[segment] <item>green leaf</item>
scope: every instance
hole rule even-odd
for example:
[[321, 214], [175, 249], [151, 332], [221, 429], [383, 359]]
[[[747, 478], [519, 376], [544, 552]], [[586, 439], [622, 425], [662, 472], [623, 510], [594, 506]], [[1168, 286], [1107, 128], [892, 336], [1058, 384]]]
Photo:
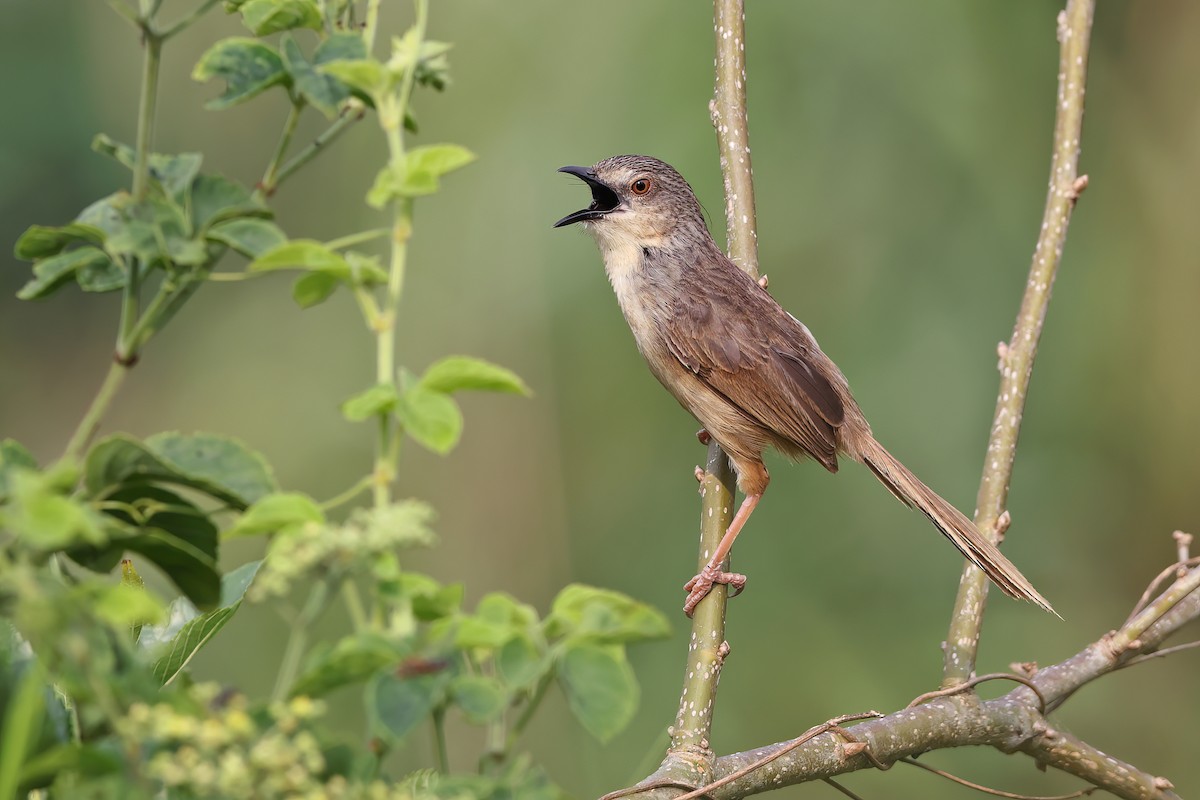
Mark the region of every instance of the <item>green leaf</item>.
[[161, 195], [151, 195], [137, 203], [127, 196], [112, 204], [121, 219], [117, 227], [107, 238], [106, 249], [110, 254], [135, 256], [145, 264], [168, 262], [192, 266], [204, 263], [209, 258], [203, 241], [192, 239], [190, 221], [179, 204], [173, 200]]
[[278, 489], [267, 461], [263, 456], [235, 438], [206, 433], [183, 434], [176, 432], [163, 432], [147, 438], [144, 444], [178, 473], [192, 481], [191, 485], [241, 508]]
[[[337, 115], [339, 105], [350, 96], [348, 87], [332, 75], [317, 72], [313, 64], [304, 55], [299, 46], [289, 34], [281, 38], [281, 55], [297, 93], [312, 106], [331, 119]], [[348, 36], [362, 45], [362, 37], [352, 34], [339, 34]]]
[[14, 247], [14, 256], [19, 259], [32, 261], [56, 255], [71, 244], [85, 244], [102, 245], [104, 241], [104, 231], [94, 226], [78, 223], [71, 223], [60, 227], [51, 227], [36, 225], [30, 226], [18, 239]]
[[288, 241], [255, 259], [248, 267], [249, 271], [255, 272], [288, 269], [297, 269], [327, 273], [343, 281], [349, 281], [352, 275], [352, 270], [346, 259], [323, 244], [314, 240], [298, 239]]
[[669, 636], [669, 625], [662, 613], [619, 592], [578, 584], [572, 584], [564, 588], [554, 600], [546, 624], [547, 636], [568, 636], [603, 643], [625, 643]]
[[477, 724], [484, 724], [497, 718], [504, 709], [506, 702], [506, 693], [495, 678], [473, 675], [458, 675], [450, 683], [448, 689], [450, 700], [461, 709], [468, 720]]
[[448, 394], [462, 390], [471, 390], [500, 392], [530, 395], [530, 390], [518, 375], [505, 368], [481, 359], [465, 356], [448, 356], [434, 363], [425, 372], [420, 381], [420, 385], [428, 389]]
[[79, 271], [88, 268], [101, 269], [112, 266], [109, 256], [103, 251], [95, 247], [87, 246], [70, 250], [37, 262], [33, 267], [34, 278], [24, 285], [17, 295], [18, 299], [27, 300], [42, 299], [52, 294], [76, 276]]
[[0, 500], [6, 499], [9, 491], [9, 476], [11, 472], [21, 469], [28, 470], [37, 470], [38, 466], [35, 458], [23, 445], [11, 438], [0, 440]]
[[86, 264], [76, 272], [76, 280], [81, 289], [86, 292], [99, 293], [114, 291], [124, 288], [127, 281], [127, 274], [124, 269], [107, 257], [102, 260], [98, 259]]
[[392, 55], [388, 63], [393, 70], [399, 73], [409, 68], [416, 60], [416, 70], [415, 79], [418, 84], [431, 87], [439, 91], [443, 90], [449, 82], [449, 64], [446, 55], [453, 45], [444, 42], [422, 39], [414, 26], [401, 37], [393, 37], [392, 42], [393, 48]]
[[639, 701], [639, 686], [622, 648], [614, 646], [604, 647], [588, 644], [580, 644], [567, 649], [559, 665], [557, 676], [572, 712], [588, 731], [603, 743], [609, 741], [632, 720]]
[[250, 191], [238, 183], [218, 175], [199, 175], [191, 185], [191, 216], [192, 230], [198, 234], [206, 231], [211, 225], [236, 218], [260, 216], [269, 216], [269, 210], [253, 199]]
[[335, 78], [363, 95], [373, 98], [387, 91], [393, 85], [395, 78], [380, 61], [370, 58], [342, 58], [334, 58], [319, 65], [319, 71]]
[[276, 224], [267, 220], [249, 217], [242, 217], [214, 224], [206, 231], [206, 238], [210, 241], [221, 243], [250, 258], [256, 258], [286, 242], [286, 236]]
[[243, 565], [222, 577], [219, 607], [205, 614], [200, 614], [192, 603], [185, 598], [179, 598], [169, 607], [167, 621], [164, 625], [145, 628], [139, 642], [142, 647], [154, 649], [158, 654], [153, 663], [153, 673], [161, 685], [170, 682], [183, 670], [199, 650], [207, 644], [228, 622], [240, 607], [243, 598], [262, 562], [254, 561]]
[[349, 283], [353, 286], [361, 286], [368, 287], [386, 284], [388, 280], [388, 273], [383, 269], [377, 256], [366, 255], [353, 251], [346, 251], [344, 255], [351, 268], [351, 275]]
[[395, 406], [398, 400], [397, 390], [393, 384], [378, 384], [351, 397], [342, 404], [341, 409], [344, 417], [350, 421], [363, 421], [380, 414], [390, 412]]
[[70, 743], [59, 745], [28, 758], [21, 765], [20, 780], [21, 786], [34, 786], [47, 785], [58, 775], [69, 774], [73, 777], [94, 778], [112, 774], [121, 770], [124, 765], [120, 757], [101, 746]]
[[263, 497], [253, 504], [227, 533], [227, 537], [245, 536], [282, 531], [294, 526], [309, 523], [321, 524], [325, 522], [325, 515], [313, 499], [305, 494], [290, 492], [283, 492]]
[[429, 576], [407, 571], [400, 574], [398, 578], [400, 593], [411, 600], [413, 612], [417, 619], [424, 621], [432, 621], [453, 616], [461, 607], [464, 595], [464, 586], [460, 583], [441, 585]]
[[416, 147], [408, 151], [405, 160], [405, 169], [411, 172], [420, 171], [427, 172], [436, 178], [465, 166], [475, 160], [477, 156], [469, 150], [461, 146], [452, 144], [439, 144]]
[[399, 676], [388, 673], [381, 673], [369, 683], [365, 695], [368, 718], [375, 733], [391, 743], [397, 743], [427, 717], [434, 707], [442, 703], [450, 676], [444, 669], [432, 674], [424, 674], [412, 676]]
[[340, 60], [366, 59], [367, 55], [366, 45], [361, 35], [355, 32], [342, 31], [333, 33], [320, 42], [314, 52], [313, 63], [319, 66]]
[[476, 609], [476, 614], [483, 618], [506, 624], [515, 632], [523, 632], [531, 630], [538, 624], [538, 618], [536, 610], [531, 606], [521, 602], [505, 592], [491, 592], [481, 599]]
[[203, 82], [213, 78], [223, 78], [226, 83], [225, 93], [205, 104], [209, 109], [223, 109], [246, 101], [275, 85], [287, 82], [287, 73], [280, 57], [272, 47], [257, 40], [240, 37], [231, 37], [219, 41], [207, 51], [196, 65], [192, 74], [194, 80]]
[[549, 659], [542, 655], [531, 640], [524, 636], [516, 636], [508, 641], [500, 648], [495, 657], [497, 669], [502, 680], [511, 687], [518, 688], [530, 686], [543, 675], [550, 665]]
[[164, 610], [158, 600], [148, 592], [135, 590], [120, 584], [105, 587], [90, 597], [89, 610], [99, 618], [117, 627], [143, 626], [157, 621], [162, 618]]
[[514, 633], [510, 625], [476, 616], [466, 616], [460, 620], [455, 632], [455, 647], [461, 649], [473, 649], [477, 648], [490, 650], [499, 648], [512, 638]]
[[69, 488], [61, 486], [55, 474], [19, 469], [7, 472], [9, 503], [4, 507], [3, 526], [15, 532], [24, 546], [39, 552], [51, 552], [82, 544], [101, 545], [107, 541], [102, 517], [78, 499], [67, 495]]
[[277, 488], [263, 457], [236, 440], [211, 434], [162, 433], [151, 437], [143, 443], [121, 433], [98, 441], [88, 454], [85, 464], [85, 485], [90, 495], [95, 496], [126, 482], [162, 482], [195, 488], [240, 509]]
[[464, 147], [450, 144], [441, 144], [414, 148], [406, 153], [402, 161], [385, 166], [378, 174], [367, 196], [367, 204], [380, 209], [397, 197], [412, 197], [432, 194], [438, 190], [440, 176], [462, 167], [474, 160], [476, 156]]
[[89, 204], [76, 218], [76, 223], [91, 227], [101, 231], [105, 241], [124, 227], [125, 222], [120, 210], [131, 203], [131, 196], [125, 190], [120, 190]]
[[343, 638], [328, 652], [314, 655], [291, 689], [290, 695], [303, 695], [319, 697], [335, 689], [365, 680], [383, 667], [399, 662], [404, 653], [380, 634], [365, 632]]
[[456, 402], [448, 395], [416, 385], [404, 391], [397, 400], [395, 411], [398, 419], [412, 438], [431, 451], [443, 455], [452, 450], [461, 437], [463, 422], [461, 412]]
[[[162, 154], [153, 153], [148, 156], [149, 174], [153, 181], [160, 185], [167, 196], [177, 196], [189, 187], [199, 171], [203, 157], [201, 153]], [[104, 134], [97, 134], [90, 145], [94, 151], [112, 158], [131, 170], [135, 169], [136, 159], [136, 152], [127, 145], [117, 142]]]
[[257, 36], [263, 36], [280, 31], [301, 28], [308, 28], [319, 31], [322, 25], [321, 12], [314, 0], [248, 0], [239, 6], [244, 24]]
[[[167, 575], [192, 602], [201, 607], [211, 607], [219, 600], [220, 576], [217, 569], [218, 535], [216, 526], [200, 508], [171, 491], [151, 485], [129, 485], [107, 494], [104, 513], [118, 522], [110, 527], [112, 545], [143, 555]], [[86, 565], [87, 552], [71, 552], [71, 557]]]
[[334, 275], [326, 272], [311, 272], [301, 276], [293, 283], [292, 294], [294, 300], [300, 308], [305, 309], [318, 305], [328, 299], [341, 283]]

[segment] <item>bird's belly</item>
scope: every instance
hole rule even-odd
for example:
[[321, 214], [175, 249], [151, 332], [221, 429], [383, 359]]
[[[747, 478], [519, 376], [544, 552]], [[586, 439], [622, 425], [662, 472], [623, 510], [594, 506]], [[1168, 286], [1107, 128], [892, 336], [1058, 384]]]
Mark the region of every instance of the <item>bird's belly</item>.
[[735, 460], [760, 458], [761, 453], [773, 442], [769, 432], [760, 424], [748, 416], [724, 396], [711, 388], [698, 376], [676, 359], [663, 342], [643, 342], [639, 341], [639, 346], [651, 371], [659, 381], [677, 400]]

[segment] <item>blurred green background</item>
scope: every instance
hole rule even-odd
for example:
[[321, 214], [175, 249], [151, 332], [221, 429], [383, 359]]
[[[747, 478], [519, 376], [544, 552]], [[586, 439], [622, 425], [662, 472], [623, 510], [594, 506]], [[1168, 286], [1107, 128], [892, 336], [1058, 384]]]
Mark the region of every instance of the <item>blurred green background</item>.
[[[445, 460], [408, 447], [400, 493], [427, 498], [439, 509], [442, 544], [409, 565], [467, 585], [469, 602], [501, 589], [544, 608], [559, 588], [574, 580], [620, 589], [669, 611], [675, 637], [632, 652], [644, 695], [636, 723], [608, 747], [594, 744], [555, 697], [529, 731], [528, 746], [562, 786], [581, 798], [621, 786], [653, 769], [677, 700], [687, 626], [678, 609], [695, 562], [697, 426], [656, 383], [637, 356], [589, 237], [549, 225], [586, 202], [586, 190], [554, 169], [626, 152], [656, 154], [690, 179], [723, 238], [721, 184], [707, 108], [712, 86], [711, 6], [692, 2], [523, 3], [446, 0], [432, 5], [431, 36], [455, 43], [451, 90], [417, 97], [421, 142], [461, 142], [481, 157], [419, 205], [398, 349], [415, 370], [446, 353], [472, 353], [515, 368], [535, 389], [535, 398], [468, 396], [464, 443]], [[880, 440], [951, 501], [971, 510], [997, 386], [995, 344], [1010, 333], [1044, 203], [1057, 63], [1054, 2], [758, 2], [748, 10], [749, 97], [762, 263], [776, 298], [811, 328], [847, 375]], [[1200, 230], [1200, 4], [1101, 2], [1096, 21], [1081, 169], [1092, 179], [1073, 223], [1035, 374], [1011, 493], [1008, 553], [1066, 619], [995, 596], [985, 630], [979, 671], [1005, 670], [1011, 661], [1057, 662], [1121, 622], [1149, 578], [1173, 558], [1172, 529], [1199, 530]], [[838, 713], [895, 709], [934, 686], [961, 561], [919, 515], [908, 513], [853, 464], [837, 476], [772, 461], [775, 482], [734, 555], [752, 583], [730, 608], [731, 658], [723, 677], [713, 745], [721, 753], [783, 739]], [[148, 349], [103, 430], [214, 430], [238, 436], [269, 456], [283, 485], [328, 498], [368, 470], [373, 436], [340, 418], [338, 402], [372, 382], [373, 346], [348, 295], [302, 314], [283, 278], [208, 286]], [[29, 223], [60, 224], [128, 178], [87, 146], [96, 132], [133, 140], [140, 52], [135, 33], [102, 3], [6, 2], [0, 34], [0, 241], [12, 242]], [[17, 437], [45, 461], [57, 457], [100, 381], [113, 346], [119, 298], [67, 291], [40, 305], [14, 299], [29, 269], [5, 254], [0, 269], [0, 434]], [[1057, 724], [1195, 794], [1199, 790], [1197, 654], [1184, 654], [1104, 678], [1070, 700]], [[223, 113], [201, 107], [219, 88], [190, 81], [191, 66], [213, 40], [242, 30], [218, 11], [166, 48], [156, 150], [202, 150], [208, 168], [253, 184], [271, 154], [286, 110], [281, 91]], [[364, 123], [284, 187], [276, 199], [277, 220], [291, 236], [329, 238], [383, 223], [361, 200], [384, 156], [377, 127]], [[283, 626], [268, 608], [246, 609], [194, 663], [197, 675], [268, 691], [283, 643]], [[991, 785], [1040, 795], [1071, 790], [1078, 782], [991, 751], [954, 750], [924, 760]], [[863, 797], [961, 797], [966, 791], [913, 769], [847, 777]], [[451, 759], [466, 769], [479, 732], [455, 728]], [[349, 735], [359, 731], [356, 693], [333, 698]], [[227, 567], [258, 555], [257, 544], [225, 549]], [[818, 784], [779, 791], [779, 797], [834, 796]], [[408, 24], [406, 4], [384, 4], [392, 30]], [[404, 767], [424, 762], [429, 742], [416, 736]], [[302, 131], [313, 136], [323, 125], [313, 113]], [[167, 0], [167, 19], [192, 3]], [[333, 615], [322, 623], [331, 636], [344, 622]]]

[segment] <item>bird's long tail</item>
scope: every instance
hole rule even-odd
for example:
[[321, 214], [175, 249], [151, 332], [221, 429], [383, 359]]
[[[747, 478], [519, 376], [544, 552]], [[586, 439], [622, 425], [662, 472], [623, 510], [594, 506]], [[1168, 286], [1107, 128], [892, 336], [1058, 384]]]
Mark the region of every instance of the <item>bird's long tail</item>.
[[1031, 601], [1046, 611], [1056, 613], [1051, 606], [1016, 567], [999, 550], [981, 534], [971, 521], [922, 482], [874, 439], [870, 437], [869, 444], [860, 451], [861, 460], [894, 495], [907, 505], [923, 512], [963, 555], [979, 568], [1007, 595]]

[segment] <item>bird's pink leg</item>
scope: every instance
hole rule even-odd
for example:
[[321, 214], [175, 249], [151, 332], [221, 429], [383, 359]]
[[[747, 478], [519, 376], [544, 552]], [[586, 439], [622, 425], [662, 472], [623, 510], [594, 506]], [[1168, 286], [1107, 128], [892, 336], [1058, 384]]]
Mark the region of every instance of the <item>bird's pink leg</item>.
[[761, 498], [760, 494], [747, 494], [712, 556], [704, 568], [683, 587], [689, 594], [683, 608], [686, 615], [691, 617], [697, 604], [710, 592], [713, 585], [717, 583], [727, 584], [734, 588], [735, 595], [741, 592], [746, 582], [746, 576], [741, 574], [721, 571], [720, 567], [729, 553], [737, 536]]

